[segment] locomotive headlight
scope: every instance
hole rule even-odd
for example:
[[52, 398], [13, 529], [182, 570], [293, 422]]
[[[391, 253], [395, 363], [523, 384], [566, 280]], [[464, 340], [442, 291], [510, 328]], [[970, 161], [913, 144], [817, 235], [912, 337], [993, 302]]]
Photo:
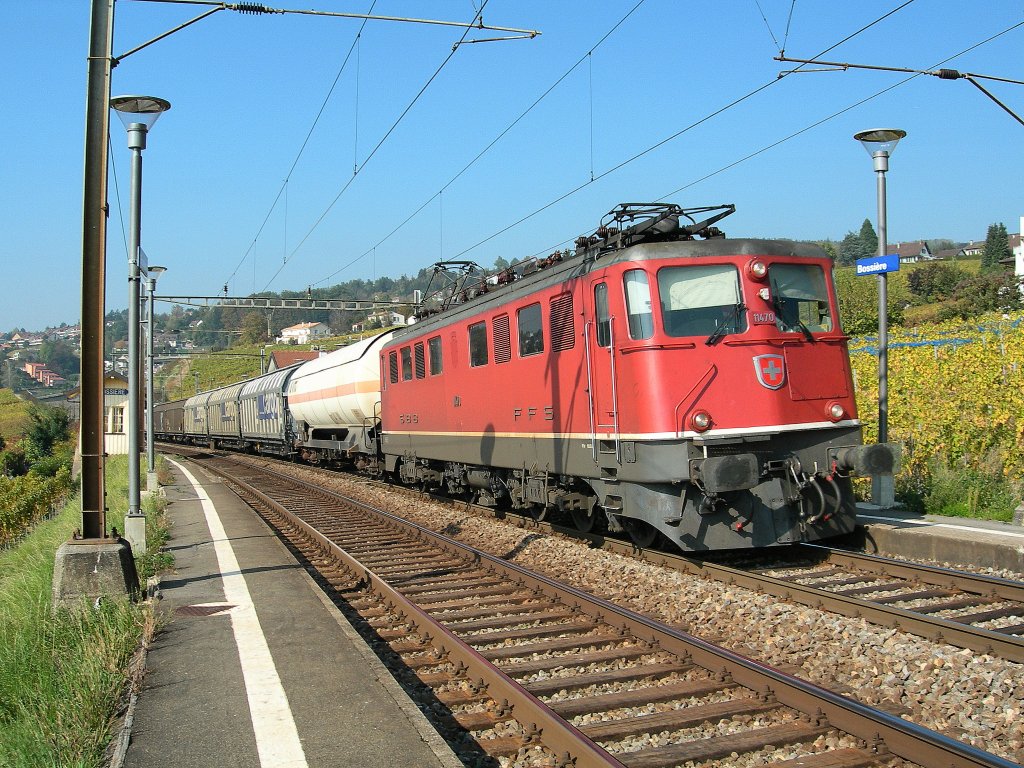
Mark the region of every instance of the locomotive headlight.
[[844, 407], [839, 402], [833, 402], [828, 405], [828, 416], [832, 421], [837, 422], [844, 418], [846, 414]]
[[754, 279], [759, 281], [764, 279], [767, 274], [767, 266], [762, 260], [755, 259], [748, 263], [747, 268], [748, 274]]
[[696, 431], [702, 432], [707, 430], [711, 425], [711, 416], [706, 410], [698, 410], [691, 417], [691, 424]]

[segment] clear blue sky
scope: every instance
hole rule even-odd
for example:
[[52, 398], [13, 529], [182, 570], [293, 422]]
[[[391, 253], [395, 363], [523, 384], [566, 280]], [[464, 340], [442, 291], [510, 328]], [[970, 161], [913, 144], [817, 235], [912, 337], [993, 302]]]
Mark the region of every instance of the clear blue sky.
[[[851, 136], [865, 127], [900, 127], [909, 133], [893, 155], [889, 177], [889, 242], [923, 238], [984, 239], [989, 223], [1002, 222], [1015, 233], [1024, 210], [1024, 128], [969, 83], [921, 76], [896, 87], [908, 75], [855, 71], [776, 75], [794, 66], [773, 61], [784, 41], [787, 56], [811, 59], [902, 4], [900, 0], [842, 3], [819, 0], [735, 0], [718, 3], [645, 0], [613, 31], [637, 0], [585, 2], [489, 0], [483, 17], [488, 24], [541, 30], [539, 38], [461, 46], [372, 157], [367, 158], [464, 34], [456, 29], [376, 21], [365, 26], [357, 53], [337, 77], [361, 23], [355, 20], [220, 12], [125, 60], [113, 72], [112, 92], [161, 96], [173, 104], [152, 131], [144, 158], [143, 247], [152, 262], [167, 265], [158, 293], [179, 295], [236, 294], [321, 287], [356, 278], [413, 273], [444, 257], [480, 262], [546, 252], [594, 229], [603, 214], [620, 202], [666, 199], [685, 205], [735, 203], [739, 210], [722, 225], [729, 235], [838, 240], [875, 214], [875, 182], [870, 159]], [[88, 0], [35, 0], [6, 4], [0, 39], [9, 62], [0, 76], [5, 107], [0, 129], [3, 163], [1, 330], [41, 328], [80, 319], [83, 136], [89, 9]], [[928, 69], [942, 67], [1023, 80], [1024, 25], [955, 58], [950, 58], [1024, 21], [1020, 0], [917, 0], [823, 55], [833, 61]], [[107, 308], [126, 306], [126, 235], [129, 155], [122, 124], [113, 117]], [[201, 7], [119, 0], [115, 20], [115, 56], [202, 12]], [[476, 10], [471, 2], [377, 0], [374, 13], [469, 21]], [[277, 6], [365, 13], [373, 0], [279, 0]], [[1024, 114], [1024, 86], [981, 81], [1018, 114]], [[562, 82], [452, 184], [453, 178], [564, 74]], [[338, 82], [294, 168], [293, 164], [336, 78]], [[578, 188], [575, 193], [515, 226], [509, 226]], [[676, 134], [681, 134], [615, 171], [622, 163]], [[709, 116], [768, 83], [768, 87], [715, 116]], [[389, 238], [425, 202], [423, 210]]]

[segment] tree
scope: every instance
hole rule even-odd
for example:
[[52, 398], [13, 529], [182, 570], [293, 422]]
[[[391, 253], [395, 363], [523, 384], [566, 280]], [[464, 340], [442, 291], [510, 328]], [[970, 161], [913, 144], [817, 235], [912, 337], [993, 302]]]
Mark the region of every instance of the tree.
[[838, 249], [838, 263], [842, 265], [851, 265], [857, 260], [869, 254], [864, 254], [862, 243], [858, 234], [851, 231], [848, 232], [840, 243]]
[[816, 244], [823, 248], [834, 261], [838, 262], [839, 255], [838, 251], [837, 244], [829, 239], [821, 241], [817, 241]]
[[1009, 245], [1009, 237], [1005, 225], [1001, 223], [989, 225], [981, 263], [981, 271], [988, 271], [1001, 268], [999, 261], [1012, 255]]
[[877, 255], [879, 246], [878, 237], [869, 219], [865, 219], [860, 228], [859, 237], [863, 254], [862, 258]]
[[241, 334], [239, 338], [239, 343], [244, 344], [259, 344], [267, 341], [267, 326], [265, 316], [260, 312], [249, 312], [245, 316], [241, 324]]
[[41, 358], [48, 368], [65, 378], [77, 375], [80, 369], [80, 362], [72, 345], [62, 339], [51, 342], [43, 342], [40, 349]]
[[56, 443], [67, 439], [69, 435], [69, 417], [67, 412], [58, 408], [36, 405], [32, 405], [29, 410], [28, 414], [30, 421], [25, 434], [25, 438], [29, 446], [25, 453], [30, 459], [35, 460], [46, 456], [52, 453], [53, 447]]
[[996, 311], [1005, 313], [1020, 310], [1024, 304], [1020, 290], [1021, 280], [1011, 272], [1004, 270], [979, 274], [960, 283], [953, 296], [956, 315], [966, 319], [988, 312]]
[[959, 284], [968, 278], [968, 274], [954, 265], [938, 262], [922, 266], [909, 273], [907, 280], [909, 289], [914, 295], [926, 301], [934, 301], [943, 300], [952, 296]]
[[952, 240], [941, 238], [940, 239], [928, 240], [924, 241], [926, 242], [931, 253], [936, 254], [944, 250], [955, 250], [957, 246]]

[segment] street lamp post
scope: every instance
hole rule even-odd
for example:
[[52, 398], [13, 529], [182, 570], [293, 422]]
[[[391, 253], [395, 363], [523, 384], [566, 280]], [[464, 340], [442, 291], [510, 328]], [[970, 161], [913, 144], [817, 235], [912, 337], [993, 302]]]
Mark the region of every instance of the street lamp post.
[[147, 355], [146, 422], [147, 474], [147, 491], [151, 493], [158, 491], [158, 484], [155, 465], [153, 410], [154, 404], [154, 361], [155, 311], [155, 292], [157, 279], [166, 269], [165, 267], [152, 265], [147, 269], [147, 288], [148, 308], [147, 331]]
[[170, 108], [169, 102], [158, 98], [143, 96], [119, 96], [111, 99], [110, 104], [118, 113], [127, 130], [129, 148], [132, 152], [128, 257], [129, 279], [128, 322], [128, 511], [125, 521], [125, 536], [137, 556], [146, 552], [145, 517], [141, 511], [139, 443], [140, 427], [139, 409], [140, 399], [140, 278], [145, 266], [140, 263], [142, 255], [140, 244], [141, 218], [142, 152], [146, 147], [146, 138], [149, 130], [163, 112]]
[[[886, 174], [888, 170], [888, 161], [898, 142], [908, 134], [902, 129], [871, 129], [855, 133], [854, 138], [860, 142], [872, 158], [877, 178], [878, 256], [885, 257], [887, 249]], [[879, 288], [878, 403], [878, 443], [888, 442], [888, 329], [887, 306], [887, 274], [883, 272], [877, 275]], [[874, 476], [872, 488], [872, 503], [887, 509], [894, 506], [894, 493], [893, 476]]]

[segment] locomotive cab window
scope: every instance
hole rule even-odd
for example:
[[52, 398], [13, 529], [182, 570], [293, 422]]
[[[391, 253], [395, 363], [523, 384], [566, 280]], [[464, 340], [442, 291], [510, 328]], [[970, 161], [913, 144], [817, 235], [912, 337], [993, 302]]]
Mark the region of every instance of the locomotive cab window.
[[747, 331], [747, 320], [740, 287], [739, 272], [732, 265], [695, 265], [663, 268], [657, 273], [663, 325], [666, 335], [673, 337], [698, 336], [722, 336]]
[[648, 274], [641, 269], [627, 271], [623, 276], [629, 332], [631, 338], [635, 340], [649, 339], [653, 334], [653, 319]]
[[520, 309], [517, 313], [517, 320], [519, 353], [521, 357], [538, 354], [544, 352], [543, 325], [542, 327], [541, 306], [538, 302]]
[[809, 264], [776, 263], [769, 266], [770, 289], [776, 316], [776, 327], [783, 332], [813, 333], [831, 331], [833, 327], [827, 284], [823, 269], [819, 265]]
[[469, 349], [470, 367], [476, 367], [488, 364], [488, 347], [485, 321], [469, 326]]
[[442, 362], [441, 339], [440, 335], [428, 339], [429, 363], [429, 367], [430, 375], [432, 376], [441, 374], [443, 369]]

